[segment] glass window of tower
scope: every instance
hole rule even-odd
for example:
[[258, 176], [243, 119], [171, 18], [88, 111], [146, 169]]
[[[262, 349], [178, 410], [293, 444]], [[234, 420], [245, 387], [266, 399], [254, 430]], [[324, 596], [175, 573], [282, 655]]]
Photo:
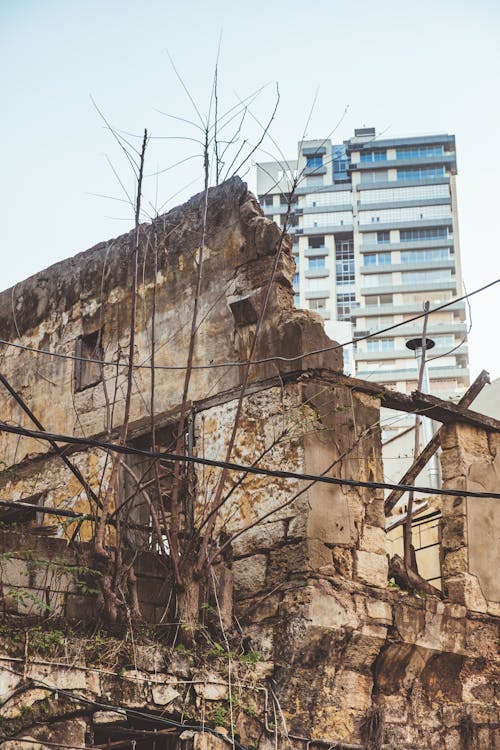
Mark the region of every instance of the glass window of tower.
[[370, 151], [366, 151], [361, 152], [360, 161], [363, 162], [384, 161], [387, 157], [386, 149], [374, 149]]
[[312, 155], [306, 157], [307, 165], [308, 168], [315, 168], [322, 167], [323, 165], [323, 157], [320, 155]]
[[442, 144], [437, 146], [423, 146], [401, 147], [396, 150], [396, 159], [419, 158], [423, 158], [437, 156], [442, 156], [444, 152]]

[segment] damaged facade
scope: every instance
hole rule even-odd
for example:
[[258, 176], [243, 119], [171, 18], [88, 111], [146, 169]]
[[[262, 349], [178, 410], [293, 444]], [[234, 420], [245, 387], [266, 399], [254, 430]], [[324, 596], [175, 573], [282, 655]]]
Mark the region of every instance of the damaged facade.
[[[18, 399], [4, 387], [0, 390], [2, 471], [0, 475], [2, 608], [0, 671], [2, 748], [104, 747], [215, 748], [331, 747], [411, 749], [500, 748], [498, 641], [500, 587], [494, 562], [500, 519], [498, 500], [442, 496], [440, 504], [443, 597], [402, 590], [389, 582], [383, 493], [380, 489], [305, 481], [299, 478], [228, 471], [223, 500], [211, 516], [222, 468], [200, 463], [176, 478], [184, 498], [180, 526], [200, 529], [216, 519], [206, 550], [211, 573], [196, 605], [200, 616], [196, 634], [179, 633], [172, 565], [158, 550], [152, 507], [160, 508], [159, 532], [165, 535], [175, 503], [171, 460], [163, 462], [161, 477], [142, 450], [175, 452], [196, 285], [203, 197], [199, 195], [142, 230], [132, 393], [127, 444], [139, 452], [124, 455], [104, 541], [112, 558], [119, 533], [122, 568], [113, 581], [119, 614], [112, 628], [103, 628], [103, 570], [94, 554], [93, 541], [112, 468], [110, 453], [87, 441], [117, 442], [125, 411], [132, 277], [131, 234], [98, 246], [29, 279], [0, 296], [2, 339], [1, 372]], [[332, 349], [318, 315], [294, 309], [292, 283], [294, 265], [288, 240], [262, 213], [243, 182], [236, 178], [210, 191], [194, 352], [182, 446], [187, 456], [223, 462], [237, 418], [232, 463], [371, 483], [383, 481], [379, 425], [380, 405], [427, 411], [444, 423], [440, 435], [443, 481], [448, 490], [498, 492], [500, 423], [435, 399], [422, 404], [379, 386], [343, 376], [341, 349]], [[81, 444], [53, 443], [4, 430], [15, 426], [83, 439]], [[257, 330], [258, 338], [244, 391], [244, 368]], [[156, 369], [150, 369], [153, 340]]]

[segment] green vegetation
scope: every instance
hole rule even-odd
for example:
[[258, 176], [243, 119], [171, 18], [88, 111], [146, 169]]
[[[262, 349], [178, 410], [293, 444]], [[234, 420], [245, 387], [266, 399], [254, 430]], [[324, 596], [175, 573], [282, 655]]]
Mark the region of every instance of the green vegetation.
[[221, 707], [217, 707], [214, 712], [213, 717], [213, 722], [218, 726], [224, 726], [226, 722], [227, 718], [227, 712], [225, 708]]
[[20, 588], [10, 589], [7, 592], [7, 596], [11, 598], [16, 604], [30, 610], [34, 609], [43, 614], [50, 613], [53, 609], [37, 595], [25, 588], [19, 587]]
[[252, 650], [239, 656], [238, 659], [241, 664], [245, 664], [249, 666], [254, 666], [255, 664], [263, 659], [262, 654], [256, 651]]
[[28, 631], [28, 639], [30, 651], [37, 654], [52, 657], [64, 655], [66, 651], [67, 639], [66, 634], [61, 630], [56, 629], [50, 630], [42, 630], [41, 628]]

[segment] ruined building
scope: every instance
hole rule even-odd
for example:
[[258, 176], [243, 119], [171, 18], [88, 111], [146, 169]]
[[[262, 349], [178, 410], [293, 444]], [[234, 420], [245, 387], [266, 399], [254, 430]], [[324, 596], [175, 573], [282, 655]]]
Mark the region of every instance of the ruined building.
[[[0, 732], [2, 750], [52, 750], [56, 748], [254, 749], [289, 748], [500, 749], [498, 642], [500, 591], [495, 554], [499, 525], [500, 422], [429, 396], [403, 394], [342, 374], [342, 352], [325, 334], [318, 314], [294, 309], [292, 244], [262, 212], [242, 181], [235, 178], [209, 191], [206, 225], [201, 195], [147, 226], [55, 265], [0, 295], [1, 374], [0, 399], [0, 556], [2, 619], [0, 626]], [[404, 588], [390, 573], [386, 545], [379, 415], [380, 406], [430, 415], [443, 424], [439, 434], [445, 494], [439, 494], [443, 593]]]

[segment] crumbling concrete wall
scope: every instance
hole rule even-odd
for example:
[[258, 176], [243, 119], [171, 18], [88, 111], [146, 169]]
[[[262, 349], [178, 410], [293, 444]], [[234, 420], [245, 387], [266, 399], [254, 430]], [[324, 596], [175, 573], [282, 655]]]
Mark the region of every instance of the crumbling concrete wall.
[[[132, 252], [136, 234], [132, 232], [57, 264], [0, 294], [0, 331], [13, 344], [74, 356], [78, 339], [102, 329], [102, 351], [105, 362], [121, 362], [121, 367], [106, 364], [101, 382], [78, 392], [75, 388], [75, 361], [30, 353], [14, 347], [2, 348], [2, 371], [47, 429], [64, 434], [98, 436], [121, 425], [123, 419], [133, 271]], [[270, 354], [300, 357], [293, 364], [268, 362], [252, 369], [250, 381], [259, 381], [278, 372], [301, 369], [300, 354], [307, 349], [321, 348], [329, 343], [318, 315], [293, 309], [292, 279], [294, 267], [289, 236], [282, 238], [278, 227], [262, 215], [261, 209], [238, 177], [210, 191], [204, 251], [203, 272], [194, 365], [209, 366], [192, 372], [189, 397], [195, 402], [212, 393], [216, 376], [216, 392], [223, 392], [240, 385], [242, 367], [210, 368], [212, 364], [245, 360], [279, 243], [282, 250], [255, 358]], [[200, 194], [141, 230], [135, 362], [145, 367], [135, 370], [130, 423], [139, 425], [149, 416], [145, 396], [150, 389], [151, 327], [152, 297], [156, 294], [156, 365], [180, 367], [180, 370], [156, 370], [155, 411], [159, 417], [179, 409], [190, 335], [197, 272], [196, 253], [200, 243], [204, 198]], [[0, 451], [6, 466], [18, 465], [25, 457], [48, 452], [48, 447], [27, 439], [20, 442], [2, 433], [0, 437]], [[0, 411], [4, 420], [29, 426], [29, 420], [3, 388], [0, 392]], [[307, 358], [307, 368], [324, 366], [342, 370], [340, 351]], [[112, 425], [106, 403], [107, 398], [112, 405]], [[158, 272], [154, 275], [156, 253]]]
[[[382, 498], [380, 494], [359, 489], [303, 481], [250, 475], [234, 492], [229, 503], [223, 508], [218, 522], [228, 535], [239, 532], [265, 516], [264, 522], [237, 537], [232, 545], [236, 568], [244, 569], [251, 584], [250, 591], [255, 595], [260, 580], [270, 587], [282, 583], [285, 575], [292, 576], [294, 556], [297, 573], [336, 566], [350, 577], [375, 585], [386, 586], [387, 568], [384, 546]], [[235, 460], [248, 465], [262, 452], [266, 453], [258, 466], [333, 477], [354, 476], [367, 480], [380, 479], [380, 448], [377, 399], [371, 399], [344, 386], [335, 385], [313, 376], [258, 391], [245, 399], [239, 434], [234, 452]], [[205, 457], [217, 460], [223, 459], [237, 402], [232, 401], [200, 411], [201, 419], [197, 418], [196, 445], [205, 445]], [[199, 483], [209, 498], [219, 472], [202, 469], [204, 480]], [[272, 554], [275, 558], [265, 560], [266, 554]]]
[[[236, 536], [232, 548], [235, 595], [248, 609], [272, 588], [266, 607], [276, 606], [282, 597], [281, 588], [295, 578], [301, 582], [309, 572], [321, 569], [372, 585], [386, 587], [387, 565], [384, 544], [382, 496], [366, 490], [250, 474], [235, 488], [228, 502], [222, 507], [217, 520], [217, 535]], [[243, 401], [241, 418], [232, 459], [249, 466], [263, 453], [259, 466], [303, 473], [381, 480], [378, 400], [312, 376], [254, 386]], [[80, 613], [71, 604], [78, 587], [71, 576], [55, 574], [65, 572], [64, 566], [92, 567], [87, 544], [80, 545], [79, 552], [65, 547], [65, 541], [39, 537], [36, 526], [29, 535], [3, 533], [3, 550], [8, 557], [0, 565], [0, 575], [4, 585], [4, 605], [11, 611], [34, 613], [48, 601], [52, 615]], [[2, 495], [18, 500], [36, 490], [43, 495], [43, 505], [62, 507], [87, 512], [86, 504], [77, 481], [58, 457], [42, 458], [4, 476]], [[197, 404], [194, 419], [194, 449], [198, 455], [214, 460], [224, 460], [238, 402], [234, 391]], [[202, 515], [211, 501], [220, 470], [202, 466], [196, 470], [199, 493], [195, 511]], [[95, 473], [86, 473], [97, 491], [102, 466], [94, 452], [74, 454], [73, 458], [82, 471], [95, 462]], [[60, 534], [69, 540], [77, 526], [77, 521], [46, 516], [46, 524], [55, 523]], [[43, 564], [35, 577], [28, 575], [28, 567], [46, 558], [53, 575], [47, 576]], [[162, 586], [153, 621], [161, 617], [166, 586]], [[93, 599], [84, 611], [90, 620], [95, 616], [96, 608]], [[149, 613], [153, 594], [143, 597], [144, 614]], [[25, 549], [24, 560], [15, 555], [15, 549]], [[89, 537], [92, 523], [87, 520], [84, 527]], [[15, 591], [25, 591], [25, 602]]]
[[[152, 731], [173, 727], [169, 722], [181, 723], [169, 747], [182, 749], [193, 746], [182, 744], [204, 730], [227, 734], [226, 739], [209, 738], [213, 750], [223, 750], [234, 732], [242, 747], [262, 750], [331, 746], [393, 750], [497, 750], [499, 725], [497, 640], [499, 632], [493, 619], [468, 614], [463, 606], [405, 595], [392, 589], [378, 590], [325, 576], [313, 578], [309, 587], [288, 587], [279, 612], [267, 615], [266, 628], [272, 621], [281, 640], [268, 652], [227, 653], [224, 644], [207, 642], [206, 647], [196, 652], [167, 647], [158, 642], [123, 641], [98, 632], [90, 639], [49, 627], [0, 628], [0, 695], [2, 700], [0, 730], [1, 746], [16, 750], [27, 740], [55, 742], [83, 747], [123, 738], [130, 728], [129, 741], [138, 738], [132, 732], [145, 728], [144, 713]], [[322, 609], [307, 606], [318, 597], [318, 588], [324, 596]], [[262, 624], [257, 621], [253, 633], [255, 647], [262, 645], [257, 633]]]

